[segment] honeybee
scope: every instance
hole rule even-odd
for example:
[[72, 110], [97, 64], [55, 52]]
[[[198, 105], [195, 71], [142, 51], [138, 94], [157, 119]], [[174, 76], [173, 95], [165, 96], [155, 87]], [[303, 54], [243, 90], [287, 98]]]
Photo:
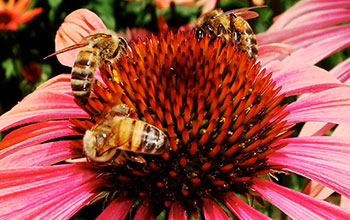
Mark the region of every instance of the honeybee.
[[115, 62], [120, 58], [121, 54], [127, 55], [127, 50], [130, 49], [126, 40], [111, 30], [98, 30], [83, 38], [79, 43], [62, 49], [44, 58], [45, 59], [49, 57], [75, 49], [80, 48], [74, 63], [71, 73], [71, 84], [72, 90], [75, 100], [80, 106], [84, 106], [86, 104], [91, 92], [95, 79], [96, 68], [102, 68], [102, 65], [106, 65], [111, 68], [111, 64]]
[[105, 118], [97, 123], [89, 130], [87, 130], [83, 138], [83, 149], [89, 160], [105, 165], [122, 165], [128, 160], [143, 164], [146, 162], [140, 154], [147, 154], [158, 155], [170, 150], [170, 144], [168, 138], [165, 133], [156, 127], [143, 121], [128, 117], [130, 114], [130, 110], [128, 106], [124, 104], [121, 104], [114, 107], [106, 114]]
[[211, 39], [220, 38], [225, 42], [233, 42], [237, 47], [239, 49], [248, 53], [249, 58], [256, 58], [258, 51], [256, 37], [252, 29], [249, 24], [246, 20], [258, 17], [258, 13], [249, 10], [254, 8], [263, 7], [265, 6], [259, 6], [255, 7], [243, 8], [225, 12], [221, 9], [215, 9], [211, 11], [206, 13], [199, 17], [194, 28], [197, 38], [201, 39], [207, 34]]

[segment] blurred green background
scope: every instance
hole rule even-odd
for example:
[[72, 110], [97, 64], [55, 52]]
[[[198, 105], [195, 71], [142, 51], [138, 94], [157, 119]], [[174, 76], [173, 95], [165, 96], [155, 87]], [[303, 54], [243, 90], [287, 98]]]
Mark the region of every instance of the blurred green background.
[[[43, 61], [43, 57], [55, 52], [54, 40], [56, 32], [66, 16], [73, 11], [80, 8], [90, 9], [100, 16], [108, 28], [120, 32], [125, 32], [126, 28], [145, 28], [157, 33], [157, 20], [162, 14], [170, 27], [179, 27], [195, 20], [201, 13], [202, 7], [188, 6], [171, 4], [168, 9], [159, 9], [153, 0], [123, 0], [119, 1], [109, 0], [77, 0], [73, 1], [57, 0], [33, 0], [28, 8], [43, 8], [43, 12], [27, 23], [19, 26], [18, 30], [12, 31], [4, 29], [0, 30], [0, 46], [1, 50], [0, 57], [0, 95], [0, 115], [10, 109], [25, 96], [34, 90], [39, 85], [48, 79], [61, 73], [70, 73], [70, 68], [62, 66], [55, 57]], [[264, 31], [272, 24], [272, 18], [283, 12], [297, 2], [296, 0], [267, 0], [263, 3], [269, 7], [255, 10], [261, 15], [249, 22], [257, 34]], [[252, 0], [217, 0], [216, 8], [221, 8], [225, 11], [244, 7], [255, 6]], [[96, 204], [82, 209], [73, 219], [93, 219], [101, 212], [102, 202], [97, 202]], [[320, 63], [323, 68], [330, 69], [342, 60], [349, 56], [349, 48], [333, 55]], [[294, 175], [280, 177], [283, 184], [300, 191], [306, 182], [304, 178]], [[269, 206], [265, 209], [259, 209], [264, 213], [271, 216], [275, 219], [288, 219], [280, 211], [272, 206]], [[3, 23], [0, 10], [0, 23]]]

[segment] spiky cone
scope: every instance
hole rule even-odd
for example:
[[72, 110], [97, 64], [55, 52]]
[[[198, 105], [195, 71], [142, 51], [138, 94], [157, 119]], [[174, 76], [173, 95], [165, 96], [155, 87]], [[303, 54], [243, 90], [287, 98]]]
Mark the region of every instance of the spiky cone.
[[[148, 198], [156, 216], [175, 202], [180, 202], [190, 213], [196, 213], [197, 208], [202, 208], [204, 199], [223, 197], [228, 191], [247, 195], [253, 191], [250, 187], [252, 178], [280, 170], [283, 167], [267, 164], [267, 156], [278, 149], [282, 148], [286, 144], [274, 144], [279, 140], [291, 134], [287, 129], [291, 126], [284, 119], [288, 112], [281, 113], [284, 107], [281, 103], [284, 97], [271, 79], [271, 74], [267, 74], [254, 59], [248, 59], [246, 53], [237, 50], [232, 44], [222, 45], [220, 38], [211, 43], [208, 37], [198, 41], [192, 32], [179, 32], [175, 34], [170, 32], [165, 36], [158, 37], [154, 36], [147, 40], [131, 43], [132, 53], [128, 57], [121, 57], [120, 62], [114, 63], [112, 71], [108, 67], [100, 70], [106, 89], [100, 83], [96, 84], [94, 91], [97, 97], [89, 100], [86, 108], [95, 121], [103, 120], [106, 111], [117, 104], [124, 103], [134, 110], [137, 118], [155, 126], [164, 131], [170, 139], [171, 151], [160, 156], [150, 155], [142, 155], [148, 163], [145, 165], [129, 161], [125, 166], [102, 166], [100, 171], [110, 177], [106, 184], [109, 192], [124, 192], [132, 198]], [[80, 120], [71, 120], [83, 134], [92, 125], [88, 119], [84, 126]]]
[[[96, 219], [153, 219], [157, 210], [152, 213], [154, 204], [160, 204], [158, 210], [165, 207], [160, 217], [171, 219], [188, 219], [191, 211], [191, 203], [185, 203], [183, 193], [176, 195], [177, 200], [166, 207], [163, 202], [154, 203], [153, 195], [141, 194], [133, 195], [124, 183], [124, 192], [118, 191], [116, 184], [119, 179], [113, 181], [111, 170], [87, 162], [82, 150], [82, 134], [101, 118], [98, 114], [111, 105], [123, 100], [123, 95], [130, 91], [115, 92], [112, 100], [112, 87], [105, 84], [114, 80], [106, 80], [110, 74], [103, 73], [104, 82], [99, 72], [95, 75], [103, 86], [95, 86], [94, 93], [99, 94], [92, 102], [90, 114], [80, 108], [73, 100], [70, 82], [70, 74], [61, 74], [45, 83], [8, 112], [0, 117], [0, 131], [13, 129], [0, 143], [0, 197], [0, 219], [31, 219], [35, 218], [52, 219], [68, 219], [80, 210], [110, 192], [108, 198], [114, 198]], [[339, 25], [335, 28], [342, 31], [343, 35], [322, 27], [344, 21], [347, 10], [340, 10], [341, 13], [331, 13], [342, 18], [333, 20], [334, 16], [324, 16], [321, 20], [324, 26], [312, 25], [320, 19], [306, 19], [301, 21], [305, 26], [281, 25], [297, 19], [288, 12], [280, 16], [276, 23], [280, 29], [278, 33], [269, 31], [262, 34], [260, 39], [269, 40], [271, 44], [259, 45], [259, 59], [272, 73], [271, 80], [280, 89], [278, 95], [283, 93], [289, 96], [309, 93], [306, 97], [290, 102], [277, 116], [290, 113], [283, 119], [289, 123], [321, 121], [342, 125], [350, 124], [350, 92], [348, 87], [336, 80], [336, 76], [342, 81], [348, 79], [346, 61], [340, 64], [330, 72], [314, 66], [316, 62], [326, 57], [349, 42], [347, 25]], [[350, 196], [349, 151], [350, 137], [318, 136], [307, 136], [305, 137], [282, 138], [274, 141], [272, 147], [278, 146], [282, 147], [266, 156], [268, 165], [275, 166], [272, 171], [284, 171], [293, 172], [318, 181], [346, 197]], [[286, 187], [264, 179], [267, 175], [250, 178], [249, 195], [259, 201], [263, 198], [294, 219], [349, 219], [349, 213], [335, 205], [311, 197]], [[230, 219], [236, 216], [240, 219], [270, 219], [240, 199], [237, 195], [246, 193], [224, 189], [212, 197], [201, 196], [198, 200], [199, 214], [204, 219]], [[103, 22], [97, 15], [85, 9], [79, 9], [68, 16], [57, 33], [56, 42], [57, 49], [79, 42], [82, 37], [97, 29], [105, 29]], [[300, 18], [308, 17], [306, 11], [310, 11], [310, 5], [316, 7], [315, 15], [324, 7], [323, 3], [337, 8], [345, 5], [328, 2], [314, 1], [301, 1], [305, 7], [293, 7]], [[154, 169], [149, 161], [157, 159], [167, 164], [171, 158], [172, 149], [167, 160], [159, 156], [146, 157], [147, 163], [146, 169], [139, 169], [140, 164], [128, 163], [129, 168], [135, 172], [130, 175], [138, 176], [137, 169], [145, 173], [150, 169]], [[71, 51], [57, 56], [63, 65], [72, 66], [77, 51]], [[317, 38], [304, 31], [306, 26], [311, 30], [317, 31]], [[133, 44], [134, 50], [143, 50], [144, 44]], [[276, 43], [276, 34], [284, 39], [285, 44]], [[300, 37], [297, 41], [285, 41], [292, 37]], [[170, 59], [165, 57], [154, 57], [157, 61]], [[139, 111], [134, 117], [144, 119]], [[112, 74], [115, 79], [123, 78], [118, 74]], [[180, 164], [186, 162], [185, 166], [195, 166], [183, 160]], [[143, 63], [145, 68], [149, 54]], [[135, 62], [131, 66], [143, 66]], [[128, 178], [120, 178], [125, 184]], [[208, 56], [203, 47], [203, 56]], [[156, 186], [161, 190], [162, 182]], [[332, 19], [333, 23], [323, 21]], [[118, 65], [113, 68], [118, 72]], [[287, 28], [289, 35], [284, 34]], [[335, 37], [329, 38], [328, 33]], [[164, 126], [163, 130], [169, 135]], [[218, 165], [221, 161], [210, 166]], [[175, 175], [181, 174], [176, 170]], [[137, 75], [142, 75], [140, 70]]]

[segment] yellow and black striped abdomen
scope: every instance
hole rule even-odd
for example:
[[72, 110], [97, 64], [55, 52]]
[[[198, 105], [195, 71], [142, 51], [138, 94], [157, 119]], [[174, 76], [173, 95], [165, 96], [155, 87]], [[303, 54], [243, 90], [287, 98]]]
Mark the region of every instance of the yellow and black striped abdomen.
[[147, 123], [143, 121], [130, 118], [126, 117], [115, 116], [113, 119], [112, 131], [113, 135], [109, 142], [110, 145], [114, 145], [117, 149], [127, 151], [138, 153], [147, 154], [160, 154], [165, 152], [169, 150], [169, 143], [168, 139], [164, 133], [154, 126]]
[[77, 103], [83, 105], [85, 105], [90, 95], [95, 79], [95, 75], [98, 61], [97, 56], [98, 51], [96, 48], [88, 47], [83, 47], [79, 52], [76, 59], [72, 69], [71, 76], [71, 85], [73, 94]]

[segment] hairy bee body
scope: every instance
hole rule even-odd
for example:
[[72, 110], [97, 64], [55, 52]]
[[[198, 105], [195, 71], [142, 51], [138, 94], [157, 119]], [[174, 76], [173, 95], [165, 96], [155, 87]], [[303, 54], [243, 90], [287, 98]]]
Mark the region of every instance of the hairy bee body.
[[83, 140], [84, 147], [84, 151], [87, 157], [92, 161], [100, 163], [119, 165], [124, 163], [126, 160], [130, 160], [141, 163], [145, 162], [142, 157], [136, 156], [130, 156], [125, 152], [130, 152], [138, 154], [153, 154], [157, 155], [169, 151], [170, 145], [167, 136], [160, 130], [154, 126], [143, 121], [130, 118], [125, 115], [128, 110], [127, 105], [119, 105], [111, 110], [106, 117], [85, 133]]
[[127, 51], [128, 45], [126, 41], [121, 37], [112, 31], [110, 30], [104, 30], [102, 31], [97, 31], [93, 32], [82, 40], [79, 44], [86, 45], [80, 49], [77, 56], [72, 69], [71, 76], [71, 85], [73, 94], [76, 101], [79, 105], [85, 105], [90, 95], [93, 85], [95, 81], [95, 75], [97, 68], [98, 68], [105, 64], [111, 64], [117, 60], [118, 60], [121, 54], [127, 55]]
[[256, 37], [253, 31], [248, 22], [237, 14], [235, 14], [235, 10], [224, 13], [222, 9], [214, 9], [198, 18], [196, 25], [194, 28], [197, 37], [200, 39], [207, 35], [212, 39], [221, 38], [225, 42], [231, 42], [235, 44], [237, 48], [248, 53], [249, 58], [256, 58], [258, 50], [257, 45]]

